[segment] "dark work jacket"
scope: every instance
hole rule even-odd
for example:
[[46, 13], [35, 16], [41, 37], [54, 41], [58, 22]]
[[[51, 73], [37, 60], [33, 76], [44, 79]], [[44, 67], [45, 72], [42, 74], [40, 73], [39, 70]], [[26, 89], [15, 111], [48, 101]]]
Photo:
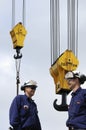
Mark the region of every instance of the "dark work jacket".
[[74, 128], [78, 128], [81, 129], [79, 128], [84, 129], [85, 128], [86, 130], [86, 89], [82, 89], [81, 86], [77, 91], [72, 93], [72, 98], [69, 106], [69, 110], [68, 111], [69, 117], [66, 124], [68, 127], [71, 126], [76, 127]]
[[37, 130], [41, 130], [41, 127], [38, 115], [37, 107], [35, 103], [32, 99], [30, 99], [25, 95], [19, 95], [15, 97], [11, 105], [9, 113], [10, 124], [12, 125], [15, 130], [22, 130], [24, 128], [31, 128], [29, 127], [33, 128], [32, 127], [36, 129]]

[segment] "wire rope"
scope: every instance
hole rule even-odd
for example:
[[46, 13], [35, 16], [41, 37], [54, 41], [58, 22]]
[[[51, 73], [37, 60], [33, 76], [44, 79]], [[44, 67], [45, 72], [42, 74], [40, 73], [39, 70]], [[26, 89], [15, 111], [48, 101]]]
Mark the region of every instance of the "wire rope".
[[15, 24], [15, 0], [12, 0], [12, 28]]

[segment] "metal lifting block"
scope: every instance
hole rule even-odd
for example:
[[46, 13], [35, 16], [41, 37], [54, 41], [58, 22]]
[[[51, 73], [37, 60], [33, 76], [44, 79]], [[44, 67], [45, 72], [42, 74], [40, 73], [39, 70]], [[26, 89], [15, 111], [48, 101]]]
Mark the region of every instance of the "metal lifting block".
[[76, 70], [77, 67], [79, 63], [78, 59], [76, 58], [71, 50], [66, 50], [63, 54], [59, 56], [59, 57], [51, 67], [50, 69], [50, 73], [54, 80], [55, 85], [56, 89], [56, 94], [60, 94], [64, 92], [65, 92], [69, 93], [70, 91], [70, 90], [66, 81], [64, 78], [67, 71], [71, 71]]
[[10, 34], [13, 42], [13, 48], [15, 49], [19, 48], [20, 50], [24, 45], [24, 40], [27, 33], [27, 30], [26, 32], [24, 25], [23, 27], [22, 23], [18, 23], [12, 30], [11, 32], [10, 30]]

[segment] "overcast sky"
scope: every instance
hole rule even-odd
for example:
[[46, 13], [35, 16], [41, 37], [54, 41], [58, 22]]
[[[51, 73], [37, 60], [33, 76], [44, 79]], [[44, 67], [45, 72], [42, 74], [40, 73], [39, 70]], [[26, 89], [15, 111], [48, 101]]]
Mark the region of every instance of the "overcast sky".
[[[57, 96], [55, 93], [55, 86], [52, 77], [50, 76], [49, 69], [51, 65], [50, 48], [50, 1], [48, 0], [26, 0], [27, 4], [26, 9], [26, 25], [27, 35], [25, 39], [24, 46], [24, 47], [21, 51], [23, 55], [21, 62], [20, 80], [21, 82], [20, 86], [26, 81], [30, 80], [32, 79], [37, 81], [39, 87], [38, 87], [35, 95], [33, 98], [37, 104], [38, 105], [39, 115], [41, 122], [41, 123], [43, 130], [67, 130], [65, 123], [67, 119], [67, 112], [60, 112], [56, 111], [53, 107], [53, 101], [58, 98], [60, 104], [60, 100], [60, 99], [58, 94]], [[9, 108], [11, 103], [13, 99], [16, 95], [16, 80], [15, 61], [13, 55], [15, 54], [15, 50], [13, 48], [12, 41], [9, 32], [11, 31], [12, 15], [12, 6], [11, 0], [0, 0], [0, 62], [0, 91], [0, 108], [1, 106], [0, 113], [0, 130], [7, 130], [9, 126]], [[78, 69], [81, 72], [86, 74], [86, 63], [85, 59], [86, 53], [85, 55], [86, 49], [86, 0], [79, 0], [79, 41], [78, 54], [78, 58], [80, 63]], [[66, 0], [60, 0], [61, 6], [61, 51], [64, 52], [67, 48], [66, 49], [67, 44], [66, 41], [67, 41], [65, 32], [66, 28], [65, 24], [66, 22]], [[16, 25], [18, 22], [22, 22], [21, 17], [22, 12], [21, 8], [22, 4], [22, 0], [16, 0]], [[68, 96], [68, 103], [70, 99], [70, 96]], [[21, 91], [18, 93], [23, 94]]]

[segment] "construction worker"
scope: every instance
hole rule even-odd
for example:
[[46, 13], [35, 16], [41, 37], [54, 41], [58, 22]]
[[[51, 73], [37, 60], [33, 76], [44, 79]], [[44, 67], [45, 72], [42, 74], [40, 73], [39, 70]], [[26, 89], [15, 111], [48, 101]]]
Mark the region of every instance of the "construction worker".
[[10, 120], [10, 124], [13, 128], [13, 130], [41, 130], [40, 120], [39, 120], [37, 107], [35, 103], [32, 99], [32, 97], [34, 94], [37, 87], [37, 83], [34, 81], [32, 80], [30, 81], [23, 84], [25, 85], [21, 86], [21, 90], [24, 91], [25, 94], [23, 95], [19, 95], [15, 97], [10, 107], [9, 116]]
[[86, 81], [86, 77], [85, 75], [81, 75], [78, 73], [71, 72], [67, 72], [65, 76], [65, 80], [66, 79], [70, 89], [73, 91], [71, 95], [72, 95], [71, 101], [69, 106], [68, 113], [69, 116], [67, 121], [66, 124], [69, 129], [70, 130], [86, 130], [86, 89], [82, 89], [80, 85], [84, 83]]

